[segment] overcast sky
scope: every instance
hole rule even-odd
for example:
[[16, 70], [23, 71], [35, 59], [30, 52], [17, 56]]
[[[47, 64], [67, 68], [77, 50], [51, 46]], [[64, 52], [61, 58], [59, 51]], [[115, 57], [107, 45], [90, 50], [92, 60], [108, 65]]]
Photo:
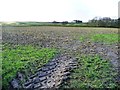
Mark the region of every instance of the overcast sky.
[[0, 21], [55, 21], [63, 21], [68, 20], [66, 21], [71, 21], [76, 19], [81, 20], [84, 22], [85, 22], [97, 16], [100, 17], [106, 17], [117, 18], [118, 16], [118, 3], [120, 0], [0, 0]]

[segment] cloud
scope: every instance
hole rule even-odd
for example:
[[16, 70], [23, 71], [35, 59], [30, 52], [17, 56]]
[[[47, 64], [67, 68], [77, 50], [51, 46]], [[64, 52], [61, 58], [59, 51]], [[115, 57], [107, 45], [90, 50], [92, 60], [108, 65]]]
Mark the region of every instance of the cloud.
[[0, 0], [0, 12], [1, 10], [0, 17], [0, 21], [51, 21], [56, 20], [61, 21], [66, 20], [70, 21], [75, 19], [79, 19], [85, 21], [86, 21], [95, 17], [95, 16], [99, 16], [104, 17], [104, 16], [113, 17], [117, 17], [118, 9], [118, 0]]

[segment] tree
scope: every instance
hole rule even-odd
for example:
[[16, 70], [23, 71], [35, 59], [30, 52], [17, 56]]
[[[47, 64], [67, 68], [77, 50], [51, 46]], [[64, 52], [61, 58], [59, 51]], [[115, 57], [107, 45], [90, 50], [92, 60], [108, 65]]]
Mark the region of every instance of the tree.
[[62, 24], [68, 24], [68, 21], [63, 21]]
[[76, 23], [82, 23], [82, 21], [80, 20], [72, 20]]
[[[118, 21], [120, 20], [116, 19], [111, 19], [110, 17], [106, 17], [100, 18], [96, 17], [94, 18], [88, 22], [89, 27], [90, 26], [103, 27], [118, 27]], [[120, 25], [119, 24], [119, 26], [120, 26]]]
[[118, 18], [118, 26], [120, 29], [120, 18]]
[[59, 23], [61, 22], [54, 21], [51, 23]]

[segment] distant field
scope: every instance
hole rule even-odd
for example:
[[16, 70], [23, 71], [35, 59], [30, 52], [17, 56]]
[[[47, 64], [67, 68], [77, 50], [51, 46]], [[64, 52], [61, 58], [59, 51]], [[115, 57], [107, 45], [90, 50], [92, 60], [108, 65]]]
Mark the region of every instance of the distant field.
[[[91, 88], [106, 88], [108, 87], [113, 88], [118, 87], [119, 82], [116, 79], [118, 75], [116, 68], [118, 63], [118, 58], [116, 59], [118, 48], [119, 43], [118, 40], [118, 29], [116, 28], [103, 28], [81, 27], [56, 27], [52, 26], [28, 27], [14, 27], [8, 26], [10, 27], [3, 27], [3, 41], [2, 62], [3, 68], [2, 66], [3, 72], [2, 71], [3, 83], [3, 87], [9, 86], [9, 83], [13, 77], [15, 77], [17, 72], [25, 72], [28, 77], [33, 74], [34, 74], [36, 69], [40, 68], [49, 61], [54, 58], [57, 54], [62, 53], [67, 53], [73, 57], [77, 58], [78, 65], [79, 67], [78, 68], [71, 71], [70, 79], [65, 81], [62, 85], [61, 87], [64, 88], [86, 88], [84, 87]], [[96, 71], [94, 70], [98, 70], [98, 72]]]

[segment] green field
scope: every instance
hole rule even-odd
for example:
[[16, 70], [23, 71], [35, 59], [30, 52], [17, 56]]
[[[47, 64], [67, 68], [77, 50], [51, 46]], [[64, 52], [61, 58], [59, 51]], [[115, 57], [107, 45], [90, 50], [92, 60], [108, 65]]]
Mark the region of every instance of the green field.
[[2, 65], [2, 69], [3, 85], [4, 86], [8, 85], [8, 83], [12, 78], [16, 76], [16, 74], [19, 70], [19, 72], [21, 71], [27, 74], [27, 75], [34, 74], [36, 70], [45, 64], [55, 56], [56, 50], [52, 48], [38, 48], [28, 45], [24, 46], [20, 45], [12, 46], [8, 44], [5, 44], [3, 47], [2, 57], [3, 57]]

